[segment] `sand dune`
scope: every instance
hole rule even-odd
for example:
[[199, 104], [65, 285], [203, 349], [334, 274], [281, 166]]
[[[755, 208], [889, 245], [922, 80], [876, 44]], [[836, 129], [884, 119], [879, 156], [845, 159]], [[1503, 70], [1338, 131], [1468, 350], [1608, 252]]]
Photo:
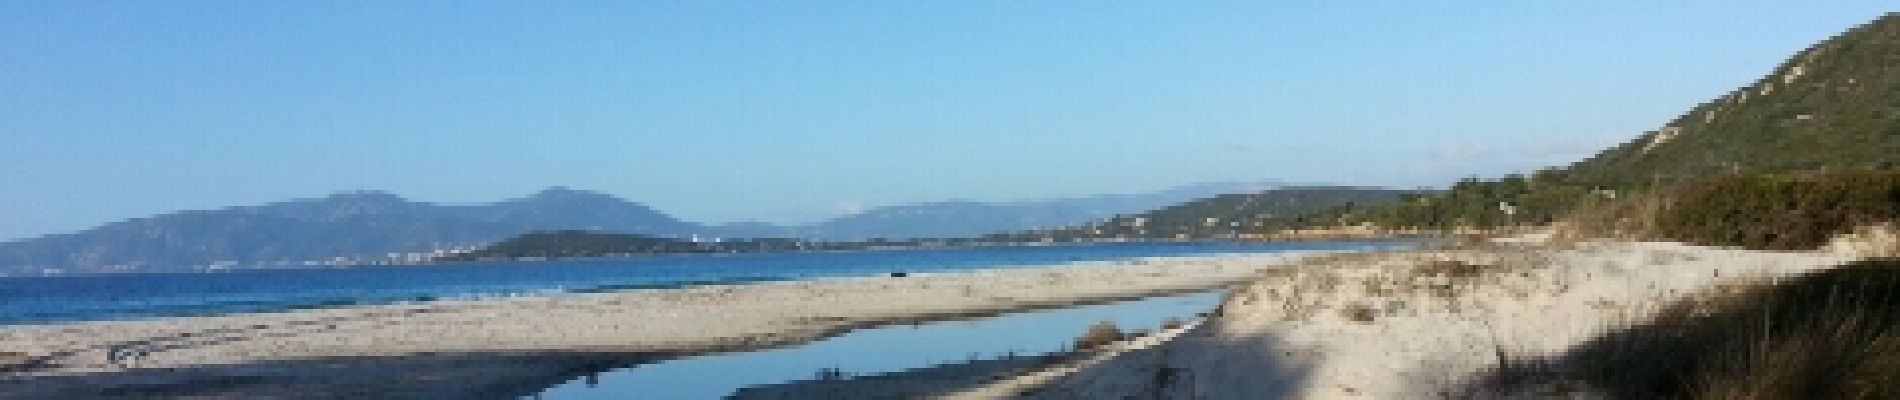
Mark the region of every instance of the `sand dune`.
[[1213, 319], [1167, 343], [1120, 353], [1111, 359], [1051, 377], [1023, 377], [969, 390], [954, 398], [1001, 398], [1029, 392], [1032, 398], [1063, 399], [1127, 398], [1194, 399], [1380, 399], [1441, 398], [1507, 360], [1551, 356], [1613, 328], [1640, 321], [1671, 302], [1726, 284], [1760, 283], [1795, 274], [1827, 268], [1852, 259], [1849, 254], [1744, 251], [1660, 243], [1598, 242], [1556, 247], [1505, 245], [1456, 250], [1373, 252], [1314, 258], [1301, 265], [1267, 269], [1261, 278], [1233, 290]]

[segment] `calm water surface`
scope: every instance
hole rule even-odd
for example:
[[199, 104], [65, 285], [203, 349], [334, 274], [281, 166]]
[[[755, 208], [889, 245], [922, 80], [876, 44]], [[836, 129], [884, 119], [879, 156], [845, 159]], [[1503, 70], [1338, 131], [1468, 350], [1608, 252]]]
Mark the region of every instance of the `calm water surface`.
[[1181, 296], [1159, 297], [1133, 301], [1004, 315], [992, 318], [861, 329], [834, 338], [795, 347], [753, 352], [694, 357], [606, 372], [590, 383], [584, 378], [548, 389], [534, 398], [549, 400], [660, 399], [719, 399], [743, 387], [812, 379], [820, 369], [835, 368], [849, 375], [877, 374], [980, 358], [998, 358], [1013, 351], [1017, 355], [1060, 351], [1091, 324], [1104, 320], [1113, 321], [1124, 330], [1157, 328], [1166, 317], [1188, 318], [1212, 309], [1220, 300], [1220, 290]]

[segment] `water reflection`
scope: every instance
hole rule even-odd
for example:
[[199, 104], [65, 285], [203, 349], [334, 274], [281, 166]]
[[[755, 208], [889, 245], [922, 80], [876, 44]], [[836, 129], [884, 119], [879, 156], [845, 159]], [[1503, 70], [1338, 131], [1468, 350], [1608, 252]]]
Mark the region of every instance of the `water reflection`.
[[1214, 308], [1221, 295], [1220, 290], [1193, 294], [1016, 314], [965, 321], [954, 321], [864, 329], [803, 346], [746, 353], [700, 356], [591, 375], [550, 388], [535, 397], [548, 400], [610, 399], [646, 398], [659, 399], [718, 399], [743, 387], [812, 379], [821, 373], [844, 377], [879, 374], [935, 365], [1024, 354], [1060, 351], [1091, 324], [1107, 319], [1126, 329], [1155, 329], [1166, 317], [1188, 317]]

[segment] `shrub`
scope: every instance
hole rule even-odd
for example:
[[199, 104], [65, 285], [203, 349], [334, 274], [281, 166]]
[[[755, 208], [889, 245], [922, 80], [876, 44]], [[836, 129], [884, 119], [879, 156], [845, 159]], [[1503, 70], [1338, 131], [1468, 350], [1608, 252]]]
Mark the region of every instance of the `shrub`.
[[1119, 328], [1111, 321], [1104, 320], [1092, 325], [1079, 337], [1075, 339], [1074, 346], [1076, 350], [1092, 350], [1121, 340], [1123, 334]]
[[1185, 322], [1179, 318], [1175, 317], [1166, 317], [1160, 324], [1160, 328], [1164, 330], [1169, 330], [1179, 328], [1185, 325]]
[[1438, 276], [1450, 278], [1472, 278], [1480, 276], [1488, 270], [1495, 270], [1494, 266], [1473, 264], [1457, 260], [1432, 260], [1414, 268], [1414, 274], [1421, 276]]
[[1633, 199], [1601, 208], [1580, 211], [1568, 221], [1573, 228], [1594, 236], [1634, 236], [1638, 238], [1679, 241], [1704, 245], [1732, 246], [1771, 250], [1810, 250], [1824, 246], [1832, 237], [1853, 232], [1857, 228], [1900, 220], [1900, 173], [1888, 171], [1851, 170], [1785, 175], [1739, 175], [1722, 177], [1689, 184], [1673, 190]]
[[1376, 319], [1377, 311], [1368, 306], [1356, 304], [1340, 309], [1341, 317], [1349, 321], [1361, 323], [1371, 323]]

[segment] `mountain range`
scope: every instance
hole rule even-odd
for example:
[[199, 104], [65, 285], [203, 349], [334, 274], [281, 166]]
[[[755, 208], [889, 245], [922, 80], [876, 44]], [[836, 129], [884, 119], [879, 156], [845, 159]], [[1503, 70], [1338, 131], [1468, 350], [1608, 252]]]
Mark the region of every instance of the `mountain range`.
[[389, 259], [390, 253], [419, 253], [475, 247], [531, 231], [577, 230], [634, 233], [674, 237], [789, 237], [828, 240], [969, 236], [995, 232], [1070, 225], [1226, 193], [1255, 191], [1272, 187], [1272, 183], [1208, 183], [1142, 194], [1088, 196], [1037, 201], [994, 202], [952, 201], [881, 207], [808, 225], [784, 226], [757, 223], [712, 225], [683, 221], [644, 205], [597, 192], [555, 187], [521, 198], [480, 205], [444, 205], [412, 201], [384, 191], [355, 191], [261, 205], [170, 213], [115, 222], [87, 230], [0, 243], [0, 274], [32, 274], [55, 268], [66, 272], [157, 271], [213, 265], [242, 265], [330, 261], [346, 263]]
[[1257, 192], [1280, 187], [1276, 182], [1253, 182], [1249, 183], [1207, 183], [1188, 185], [1144, 194], [1114, 194], [1031, 201], [993, 202], [958, 200], [879, 207], [809, 225], [745, 229], [727, 225], [723, 235], [733, 237], [790, 237], [844, 241], [878, 238], [934, 238], [967, 237], [1000, 232], [1069, 226], [1225, 194]]

